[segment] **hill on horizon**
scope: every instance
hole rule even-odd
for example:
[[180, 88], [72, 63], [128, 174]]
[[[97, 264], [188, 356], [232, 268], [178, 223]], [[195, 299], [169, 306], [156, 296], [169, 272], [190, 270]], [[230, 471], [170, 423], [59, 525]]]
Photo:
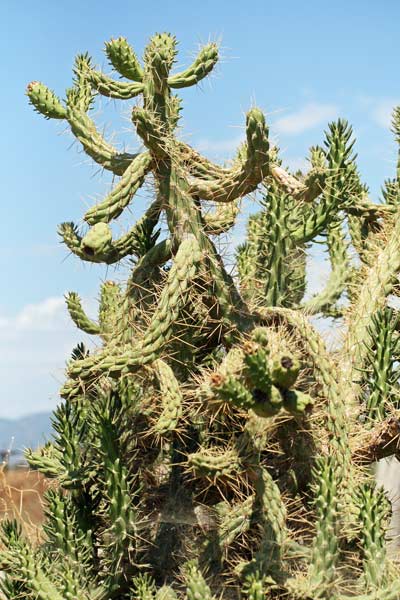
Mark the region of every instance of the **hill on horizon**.
[[21, 457], [24, 449], [28, 447], [36, 448], [37, 446], [42, 445], [51, 437], [52, 428], [51, 421], [52, 412], [42, 412], [28, 415], [15, 419], [0, 418], [0, 451], [4, 451], [11, 448], [16, 453], [16, 457]]

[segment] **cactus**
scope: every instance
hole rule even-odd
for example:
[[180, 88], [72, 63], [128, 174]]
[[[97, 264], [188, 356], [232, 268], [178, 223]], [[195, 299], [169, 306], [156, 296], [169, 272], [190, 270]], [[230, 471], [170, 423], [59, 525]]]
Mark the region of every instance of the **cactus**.
[[[397, 452], [399, 323], [397, 310], [387, 308], [388, 295], [399, 295], [400, 247], [400, 161], [394, 179], [386, 182], [381, 203], [372, 203], [358, 173], [351, 126], [342, 119], [329, 125], [322, 145], [310, 148], [310, 171], [294, 175], [283, 167], [278, 148], [270, 146], [264, 114], [254, 107], [246, 115], [246, 138], [229, 167], [216, 164], [179, 139], [180, 99], [172, 91], [196, 85], [212, 71], [219, 57], [217, 44], [207, 44], [187, 70], [173, 72], [177, 51], [175, 37], [165, 33], [152, 37], [141, 62], [124, 37], [106, 43], [106, 56], [121, 79], [113, 79], [95, 69], [87, 53], [76, 57], [73, 83], [63, 102], [41, 82], [28, 85], [29, 102], [47, 119], [65, 120], [89, 157], [119, 178], [107, 198], [84, 213], [85, 230], [64, 222], [58, 230], [67, 248], [81, 260], [112, 265], [129, 256], [131, 269], [124, 287], [107, 280], [101, 287], [98, 320], [86, 316], [77, 292], [66, 295], [68, 311], [79, 330], [101, 337], [102, 349], [90, 355], [81, 344], [73, 351], [61, 395], [63, 401], [54, 414], [54, 439], [41, 449], [25, 453], [31, 466], [56, 481], [46, 497], [46, 518], [41, 543], [32, 548], [16, 523], [3, 521], [0, 565], [6, 576], [0, 583], [6, 598], [80, 598], [90, 600], [212, 599], [321, 598], [332, 600], [400, 598], [400, 585], [384, 538], [391, 508], [370, 474], [372, 462]], [[137, 154], [119, 153], [99, 132], [90, 114], [97, 94], [120, 100], [140, 99], [132, 110], [132, 122], [145, 149]], [[245, 242], [237, 249], [235, 271], [231, 273], [219, 254], [216, 241], [234, 227], [243, 197], [256, 190], [260, 191], [260, 209], [249, 218]], [[326, 244], [332, 270], [325, 287], [314, 298], [305, 299], [307, 250], [314, 241]], [[116, 240], [109, 225], [129, 207], [138, 189], [147, 181], [154, 183], [155, 197], [140, 220]], [[308, 317], [328, 315], [343, 326], [342, 346], [331, 353]], [[394, 139], [400, 144], [400, 108], [393, 116]]]

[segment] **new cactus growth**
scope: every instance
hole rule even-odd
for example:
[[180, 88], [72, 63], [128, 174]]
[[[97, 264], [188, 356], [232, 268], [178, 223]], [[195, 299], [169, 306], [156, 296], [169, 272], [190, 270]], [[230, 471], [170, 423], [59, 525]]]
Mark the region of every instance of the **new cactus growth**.
[[[277, 148], [270, 146], [264, 114], [254, 107], [246, 115], [246, 138], [229, 168], [213, 163], [179, 138], [180, 99], [173, 91], [196, 85], [212, 71], [219, 57], [217, 44], [206, 44], [190, 67], [176, 74], [173, 69], [177, 53], [175, 37], [165, 33], [152, 37], [141, 62], [124, 37], [106, 43], [106, 55], [120, 78], [113, 79], [94, 69], [88, 54], [76, 57], [74, 81], [63, 102], [42, 83], [32, 82], [26, 92], [35, 110], [49, 119], [64, 119], [88, 156], [120, 179], [104, 200], [84, 213], [84, 232], [73, 223], [63, 223], [58, 231], [69, 250], [81, 260], [111, 264], [130, 256], [132, 268], [124, 287], [107, 280], [101, 287], [98, 320], [89, 319], [76, 292], [66, 294], [67, 308], [78, 329], [102, 337], [102, 349], [89, 354], [81, 344], [73, 351], [61, 396], [64, 400], [54, 415], [54, 440], [38, 451], [26, 451], [30, 465], [56, 481], [48, 496], [42, 543], [32, 548], [17, 523], [3, 521], [0, 563], [5, 575], [0, 584], [7, 598], [106, 600], [189, 600], [286, 598], [340, 600], [399, 599], [400, 584], [384, 542], [390, 506], [373, 481], [371, 466], [379, 458], [397, 453], [399, 325], [397, 313], [386, 305], [389, 294], [399, 294], [400, 248], [400, 161], [394, 179], [386, 183], [381, 203], [373, 204], [356, 168], [352, 128], [343, 119], [329, 125], [323, 145], [311, 148], [309, 173], [293, 175], [283, 167]], [[130, 117], [145, 150], [135, 154], [117, 151], [99, 132], [90, 114], [97, 94], [120, 100], [136, 99]], [[234, 226], [243, 197], [256, 190], [261, 194], [261, 209], [249, 218], [246, 240], [237, 250], [236, 270], [230, 274], [217, 249], [216, 240]], [[326, 243], [332, 271], [324, 289], [306, 301], [306, 252], [315, 239]], [[137, 189], [150, 180], [154, 185], [154, 199], [141, 219], [117, 240], [109, 227], [134, 201]], [[321, 314], [342, 322], [343, 345], [332, 354], [308, 317]], [[393, 123], [396, 140], [400, 143], [400, 108], [395, 109]]]

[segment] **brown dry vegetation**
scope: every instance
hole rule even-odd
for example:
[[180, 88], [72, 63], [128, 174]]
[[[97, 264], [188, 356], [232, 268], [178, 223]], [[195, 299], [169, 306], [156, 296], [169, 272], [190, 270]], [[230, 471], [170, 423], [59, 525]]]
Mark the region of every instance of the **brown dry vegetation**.
[[43, 507], [42, 500], [45, 490], [49, 487], [49, 483], [40, 473], [23, 468], [6, 469], [0, 466], [0, 520], [4, 518], [16, 518], [22, 523], [26, 533], [32, 538], [36, 538], [39, 534], [39, 527], [43, 520]]

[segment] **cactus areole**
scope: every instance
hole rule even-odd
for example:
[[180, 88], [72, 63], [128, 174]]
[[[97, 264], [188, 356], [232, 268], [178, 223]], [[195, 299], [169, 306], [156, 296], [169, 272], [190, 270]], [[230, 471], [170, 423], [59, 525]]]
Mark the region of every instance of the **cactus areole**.
[[[396, 454], [399, 431], [398, 402], [399, 319], [396, 310], [388, 307], [387, 296], [399, 294], [400, 248], [400, 160], [394, 179], [385, 182], [382, 201], [373, 204], [356, 168], [351, 127], [343, 119], [329, 124], [323, 145], [310, 148], [310, 171], [293, 175], [283, 166], [278, 147], [270, 146], [264, 114], [255, 106], [246, 114], [246, 137], [229, 166], [221, 166], [204, 157], [179, 138], [180, 99], [175, 92], [197, 84], [212, 71], [218, 60], [218, 45], [207, 43], [187, 70], [175, 72], [176, 39], [168, 33], [153, 35], [140, 61], [124, 37], [110, 40], [104, 50], [117, 76], [113, 79], [95, 69], [87, 53], [76, 57], [73, 84], [62, 101], [42, 83], [32, 82], [26, 91], [30, 102], [45, 118], [65, 121], [89, 158], [116, 176], [116, 183], [105, 199], [86, 211], [84, 231], [72, 222], [60, 224], [59, 232], [68, 249], [82, 261], [130, 266], [125, 286], [106, 280], [101, 287], [97, 320], [87, 316], [77, 292], [66, 294], [68, 311], [79, 330], [101, 337], [102, 347], [92, 354], [80, 343], [73, 351], [61, 393], [62, 401], [53, 416], [54, 439], [39, 450], [25, 452], [31, 466], [56, 481], [45, 497], [46, 517], [40, 542], [32, 546], [18, 522], [3, 520], [0, 565], [5, 574], [0, 584], [6, 599], [83, 600], [339, 599], [399, 600], [400, 581], [386, 546], [391, 504], [373, 481], [371, 465], [382, 457]], [[130, 118], [144, 149], [136, 154], [117, 151], [98, 131], [90, 113], [98, 94], [117, 100], [134, 100]], [[220, 256], [218, 240], [234, 227], [242, 199], [257, 190], [260, 207], [249, 219], [245, 241], [236, 249], [236, 266], [232, 272]], [[325, 243], [332, 268], [328, 279], [318, 294], [305, 300], [307, 250], [314, 241]], [[110, 224], [135, 202], [135, 194], [146, 182], [155, 192], [140, 219], [121, 238], [114, 238]], [[329, 316], [343, 327], [341, 347], [329, 352], [309, 316]], [[400, 110], [393, 112], [393, 133], [400, 144]]]

